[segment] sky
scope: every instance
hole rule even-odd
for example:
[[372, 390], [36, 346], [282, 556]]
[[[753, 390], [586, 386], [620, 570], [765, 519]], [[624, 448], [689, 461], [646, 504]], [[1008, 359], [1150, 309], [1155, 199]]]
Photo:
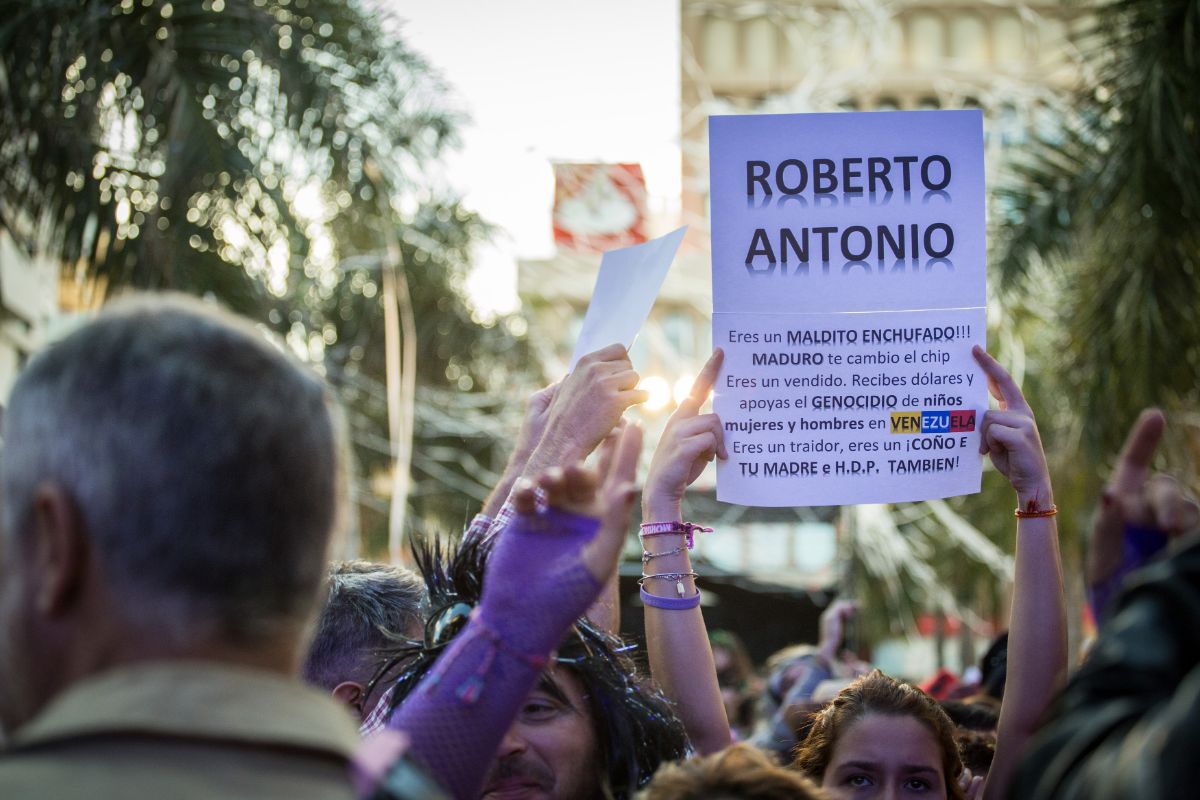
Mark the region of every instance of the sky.
[[553, 198], [552, 160], [641, 162], [646, 175], [651, 214], [671, 216], [678, 208], [680, 190], [679, 119], [679, 31], [678, 0], [391, 0], [394, 11], [405, 21], [404, 40], [435, 68], [452, 89], [451, 105], [467, 112], [472, 121], [459, 132], [463, 147], [447, 159], [446, 178], [468, 205], [503, 230], [492, 245], [480, 248], [467, 290], [482, 313], [516, 309], [516, 259], [552, 257], [551, 209]]

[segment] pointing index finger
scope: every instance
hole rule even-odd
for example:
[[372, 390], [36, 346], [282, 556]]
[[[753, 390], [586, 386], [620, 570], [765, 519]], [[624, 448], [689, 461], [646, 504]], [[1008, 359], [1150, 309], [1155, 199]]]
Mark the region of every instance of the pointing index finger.
[[1154, 454], [1163, 433], [1165, 425], [1165, 418], [1160, 410], [1153, 408], [1143, 411], [1130, 431], [1118, 457], [1110, 485], [1117, 492], [1137, 492], [1146, 480], [1149, 473]]
[[999, 392], [998, 400], [1002, 401], [1006, 410], [1030, 410], [1017, 383], [1003, 366], [980, 346], [976, 345], [972, 349], [972, 353], [976, 360]]
[[696, 402], [697, 407], [702, 405], [712, 390], [723, 362], [723, 350], [717, 346], [701, 370], [690, 389], [688, 398]]

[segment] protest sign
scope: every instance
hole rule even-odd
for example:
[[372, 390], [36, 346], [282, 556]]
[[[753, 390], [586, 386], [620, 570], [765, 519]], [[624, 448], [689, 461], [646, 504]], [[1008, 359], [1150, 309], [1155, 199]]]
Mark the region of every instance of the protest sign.
[[681, 242], [688, 227], [684, 226], [672, 232], [639, 245], [608, 251], [602, 257], [600, 269], [569, 367], [571, 371], [583, 355], [614, 343], [620, 343], [629, 349], [646, 320]]
[[971, 346], [986, 343], [986, 279], [982, 119], [979, 111], [716, 116], [709, 119], [712, 228], [713, 338], [727, 353], [714, 393], [714, 408], [723, 422], [729, 459], [717, 465], [718, 500], [751, 505], [786, 506], [916, 501], [979, 491], [981, 475], [978, 424], [987, 406], [986, 379], [971, 357]]

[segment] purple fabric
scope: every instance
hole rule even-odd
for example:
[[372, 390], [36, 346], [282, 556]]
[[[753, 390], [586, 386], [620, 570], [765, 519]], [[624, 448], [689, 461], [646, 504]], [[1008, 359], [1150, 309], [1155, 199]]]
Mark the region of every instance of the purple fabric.
[[640, 591], [640, 596], [644, 605], [665, 610], [687, 610], [699, 606], [701, 597], [699, 590], [692, 596], [683, 598], [658, 596], [650, 593], [643, 587]]
[[1105, 619], [1114, 598], [1122, 587], [1127, 576], [1144, 565], [1165, 548], [1168, 538], [1163, 532], [1156, 529], [1132, 524], [1125, 525], [1122, 543], [1123, 551], [1121, 563], [1113, 573], [1105, 580], [1088, 586], [1088, 597], [1094, 619], [1098, 623]]
[[519, 515], [497, 540], [487, 566], [481, 602], [465, 629], [459, 634], [389, 721], [389, 727], [406, 731], [412, 738], [412, 752], [427, 766], [431, 774], [456, 798], [477, 798], [500, 743], [552, 653], [574, 621], [586, 611], [602, 588], [579, 558], [580, 548], [596, 534], [600, 523], [594, 519], [551, 509], [531, 516]]

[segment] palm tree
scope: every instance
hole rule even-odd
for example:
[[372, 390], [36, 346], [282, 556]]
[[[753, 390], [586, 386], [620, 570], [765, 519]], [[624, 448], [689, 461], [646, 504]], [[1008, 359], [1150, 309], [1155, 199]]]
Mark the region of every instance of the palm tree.
[[[0, 229], [27, 251], [59, 260], [65, 281], [93, 288], [99, 297], [127, 287], [173, 289], [213, 297], [277, 330], [295, 350], [327, 371], [348, 403], [360, 472], [381, 470], [413, 437], [441, 441], [444, 446], [412, 463], [424, 513], [460, 521], [467, 504], [460, 490], [486, 479], [498, 433], [484, 425], [465, 446], [446, 440], [443, 415], [421, 413], [418, 396], [440, 391], [447, 411], [464, 402], [450, 387], [480, 393], [524, 355], [521, 341], [502, 323], [488, 328], [474, 320], [460, 290], [472, 246], [488, 233], [485, 225], [439, 188], [438, 162], [460, 119], [446, 108], [446, 90], [430, 69], [404, 45], [396, 17], [363, 0], [0, 0]], [[378, 389], [402, 365], [406, 402], [377, 404]], [[404, 363], [384, 358], [385, 312], [405, 318], [394, 344]], [[399, 302], [381, 308], [381, 285]], [[402, 440], [379, 434], [389, 419]], [[446, 491], [427, 490], [434, 474]]]
[[1037, 143], [1002, 196], [1004, 244], [995, 262], [1004, 288], [1027, 297], [1031, 286], [1056, 302], [1057, 389], [1074, 399], [1077, 436], [1091, 459], [1114, 453], [1139, 409], [1155, 403], [1177, 409], [1195, 407], [1200, 360], [1200, 87], [1200, 2], [1196, 0], [1110, 0], [1099, 7], [1087, 50], [1095, 79], [1078, 97], [1062, 131]]

